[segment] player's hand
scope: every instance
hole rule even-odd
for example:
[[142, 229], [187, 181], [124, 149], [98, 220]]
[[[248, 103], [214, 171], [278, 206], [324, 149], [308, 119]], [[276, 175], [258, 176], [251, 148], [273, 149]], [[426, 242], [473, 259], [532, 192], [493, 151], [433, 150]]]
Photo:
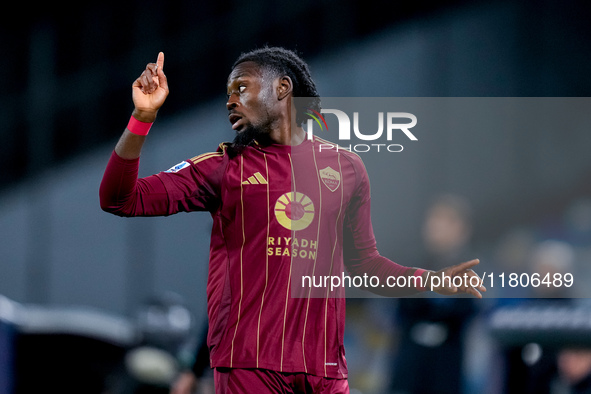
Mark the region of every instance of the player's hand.
[[169, 92], [167, 79], [163, 71], [164, 61], [164, 53], [160, 51], [156, 63], [149, 63], [141, 75], [134, 82], [132, 86], [132, 97], [135, 108], [132, 115], [138, 120], [145, 122], [153, 122], [159, 109], [163, 104]]
[[478, 298], [482, 298], [481, 292], [486, 292], [486, 288], [482, 284], [482, 280], [471, 268], [479, 264], [479, 260], [475, 259], [470, 261], [448, 267], [436, 272], [430, 272], [427, 284], [428, 288], [439, 294], [446, 295], [453, 295], [461, 293], [469, 294]]

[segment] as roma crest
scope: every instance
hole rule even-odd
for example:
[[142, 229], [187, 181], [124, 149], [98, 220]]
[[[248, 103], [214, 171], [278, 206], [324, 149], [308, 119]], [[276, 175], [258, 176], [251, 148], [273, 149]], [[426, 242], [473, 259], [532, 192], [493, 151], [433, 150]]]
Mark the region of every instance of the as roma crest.
[[332, 192], [336, 191], [340, 184], [340, 174], [336, 171], [330, 167], [327, 167], [319, 171], [320, 176], [323, 182], [328, 188]]

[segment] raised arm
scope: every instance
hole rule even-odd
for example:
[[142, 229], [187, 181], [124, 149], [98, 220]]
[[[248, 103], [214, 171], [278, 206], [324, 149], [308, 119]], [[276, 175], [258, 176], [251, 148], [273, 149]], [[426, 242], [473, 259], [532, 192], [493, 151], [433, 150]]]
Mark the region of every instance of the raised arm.
[[[160, 52], [156, 63], [149, 63], [141, 75], [134, 82], [132, 86], [132, 97], [135, 108], [132, 115], [137, 121], [150, 124], [154, 122], [158, 111], [164, 103], [169, 92], [167, 80], [163, 70], [164, 64], [164, 53]], [[130, 160], [138, 158], [145, 140], [147, 136], [136, 134], [129, 130], [129, 125], [124, 132], [115, 148], [115, 151], [119, 157]], [[135, 121], [131, 120], [130, 125]]]
[[164, 61], [164, 54], [160, 52], [156, 63], [149, 63], [144, 71], [134, 82], [132, 86], [132, 97], [135, 107], [128, 125], [116, 146], [107, 165], [99, 190], [101, 208], [108, 212], [122, 216], [157, 215], [163, 215], [170, 214], [168, 207], [168, 197], [162, 181], [156, 176], [149, 177], [138, 180], [139, 159], [141, 150], [151, 123], [155, 120], [158, 110], [163, 104], [168, 94], [168, 86], [166, 77], [163, 71]]

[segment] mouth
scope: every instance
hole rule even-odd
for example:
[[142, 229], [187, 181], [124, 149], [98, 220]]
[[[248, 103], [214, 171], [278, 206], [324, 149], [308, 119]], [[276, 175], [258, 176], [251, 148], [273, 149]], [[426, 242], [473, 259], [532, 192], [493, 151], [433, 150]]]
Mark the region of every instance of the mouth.
[[236, 130], [240, 127], [241, 123], [240, 121], [242, 118], [243, 117], [235, 113], [231, 113], [228, 117], [231, 124], [232, 124], [232, 129], [234, 130]]

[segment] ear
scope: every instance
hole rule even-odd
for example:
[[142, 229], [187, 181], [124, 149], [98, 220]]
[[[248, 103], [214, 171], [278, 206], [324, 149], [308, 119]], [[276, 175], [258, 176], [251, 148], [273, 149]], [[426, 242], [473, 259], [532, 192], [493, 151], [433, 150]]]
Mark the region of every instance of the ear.
[[282, 100], [287, 97], [292, 93], [293, 87], [291, 78], [288, 76], [284, 76], [279, 78], [277, 88], [277, 94], [278, 100]]

